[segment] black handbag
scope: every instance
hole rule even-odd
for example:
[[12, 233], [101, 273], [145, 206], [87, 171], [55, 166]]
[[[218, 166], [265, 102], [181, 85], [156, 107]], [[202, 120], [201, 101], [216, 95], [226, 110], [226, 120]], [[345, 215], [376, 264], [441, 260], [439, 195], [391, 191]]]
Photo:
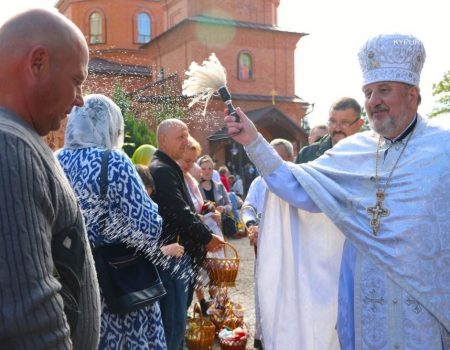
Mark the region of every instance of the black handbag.
[[225, 214], [223, 215], [222, 224], [222, 230], [224, 235], [228, 237], [230, 237], [237, 233], [238, 231], [237, 225], [235, 220], [229, 214]]
[[[111, 313], [126, 314], [152, 304], [165, 295], [166, 291], [161, 281], [157, 270], [154, 264], [133, 248], [129, 247], [122, 243], [107, 243], [103, 236], [104, 228], [107, 216], [107, 210], [105, 209], [101, 217], [99, 233], [93, 248], [93, 254], [97, 271], [98, 280], [106, 303]], [[108, 187], [107, 179], [108, 169], [108, 158], [110, 151], [108, 150], [103, 154], [100, 181], [100, 199], [103, 204], [106, 199], [106, 195]]]

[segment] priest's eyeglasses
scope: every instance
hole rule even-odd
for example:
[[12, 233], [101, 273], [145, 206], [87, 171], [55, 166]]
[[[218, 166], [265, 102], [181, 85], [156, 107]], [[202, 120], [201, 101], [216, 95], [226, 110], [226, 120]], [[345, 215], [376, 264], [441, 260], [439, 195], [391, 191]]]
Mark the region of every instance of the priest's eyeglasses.
[[339, 125], [341, 128], [346, 129], [350, 127], [355, 124], [359, 119], [360, 121], [360, 117], [357, 118], [357, 119], [352, 122], [345, 121], [341, 122], [339, 122], [335, 120], [328, 120], [327, 124], [329, 128], [330, 127], [333, 128]]

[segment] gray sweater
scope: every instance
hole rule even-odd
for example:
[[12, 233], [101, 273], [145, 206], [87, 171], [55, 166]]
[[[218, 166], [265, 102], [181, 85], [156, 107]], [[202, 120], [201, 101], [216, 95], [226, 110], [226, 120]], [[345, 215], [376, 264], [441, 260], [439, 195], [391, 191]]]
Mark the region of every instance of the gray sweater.
[[[0, 107], [0, 349], [68, 349], [93, 350], [97, 348], [100, 322], [99, 293], [92, 256], [87, 239], [86, 232], [75, 196], [63, 172], [50, 149], [30, 126], [14, 114]], [[72, 335], [63, 309], [63, 301], [59, 293], [61, 285], [54, 275], [54, 268], [51, 249], [51, 240], [54, 234], [73, 224], [77, 225], [86, 253], [84, 269], [80, 278], [82, 285], [77, 326]]]

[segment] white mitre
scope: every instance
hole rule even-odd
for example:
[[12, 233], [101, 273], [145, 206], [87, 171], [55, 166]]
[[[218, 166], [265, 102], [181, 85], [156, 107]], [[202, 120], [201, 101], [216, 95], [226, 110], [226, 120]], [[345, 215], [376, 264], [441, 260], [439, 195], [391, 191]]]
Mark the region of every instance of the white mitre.
[[417, 86], [419, 85], [420, 75], [426, 56], [424, 47], [421, 41], [411, 35], [395, 34], [383, 34], [376, 37], [369, 39], [362, 47], [358, 55], [361, 68], [363, 75], [363, 82], [362, 86], [377, 82], [386, 81], [395, 81]]

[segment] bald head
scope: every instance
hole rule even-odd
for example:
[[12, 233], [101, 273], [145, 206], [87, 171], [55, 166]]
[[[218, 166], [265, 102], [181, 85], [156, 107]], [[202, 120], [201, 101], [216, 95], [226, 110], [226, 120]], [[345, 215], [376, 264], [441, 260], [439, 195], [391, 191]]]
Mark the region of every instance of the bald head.
[[87, 50], [87, 48], [83, 34], [73, 23], [61, 14], [56, 11], [41, 9], [32, 9], [19, 14], [13, 17], [3, 24], [0, 30], [0, 58], [7, 60], [12, 60], [18, 56], [25, 55], [32, 47], [41, 46], [48, 48], [51, 54], [57, 53], [61, 50], [71, 50], [75, 52], [81, 49]]
[[157, 138], [159, 143], [159, 140], [162, 135], [166, 135], [174, 130], [178, 128], [187, 129], [187, 125], [182, 121], [178, 119], [166, 119], [159, 124], [157, 128]]
[[0, 27], [0, 89], [0, 105], [14, 112], [25, 120], [41, 135], [46, 135], [49, 131], [58, 129], [61, 121], [71, 110], [74, 105], [79, 106], [83, 105], [81, 86], [87, 76], [88, 50], [86, 41], [80, 30], [69, 20], [57, 12], [43, 9], [33, 9], [19, 14], [10, 19]]
[[293, 146], [291, 142], [287, 140], [279, 138], [278, 138], [271, 141], [270, 144], [280, 156], [284, 161], [288, 161], [292, 162], [294, 157], [293, 148]]
[[186, 124], [180, 120], [176, 119], [167, 119], [162, 122], [158, 125], [157, 132], [157, 136], [159, 149], [165, 153], [174, 160], [178, 160], [182, 158], [186, 148], [189, 142], [188, 141], [189, 132]]

